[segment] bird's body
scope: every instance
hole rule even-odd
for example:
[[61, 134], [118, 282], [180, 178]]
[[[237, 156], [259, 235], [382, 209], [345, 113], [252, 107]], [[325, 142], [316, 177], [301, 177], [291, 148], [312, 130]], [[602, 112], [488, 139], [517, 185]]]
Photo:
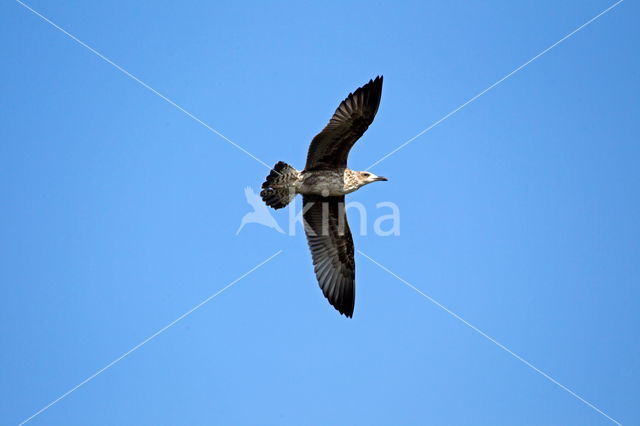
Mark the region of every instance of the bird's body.
[[297, 192], [304, 195], [319, 195], [327, 197], [332, 196], [339, 196], [347, 194], [354, 191], [358, 188], [353, 171], [348, 169], [328, 169], [330, 170], [307, 171], [303, 172], [300, 186]]
[[338, 311], [348, 317], [352, 317], [355, 300], [355, 269], [353, 240], [347, 221], [345, 209], [345, 195], [355, 191], [363, 186], [376, 181], [388, 180], [369, 172], [352, 170], [347, 167], [347, 158], [351, 148], [373, 121], [379, 106], [382, 88], [382, 77], [378, 77], [348, 96], [339, 106], [325, 128], [311, 141], [304, 170], [300, 171], [283, 162], [277, 163], [263, 184], [261, 194], [263, 201], [272, 208], [279, 209], [290, 203], [297, 193], [303, 196], [303, 215], [306, 235], [312, 255], [315, 273], [324, 295]]
[[360, 172], [345, 168], [336, 169], [316, 170], [298, 172], [298, 179], [289, 181], [287, 185], [282, 187], [290, 187], [296, 194], [309, 195], [318, 195], [326, 197], [345, 195], [355, 191], [368, 182], [360, 178]]

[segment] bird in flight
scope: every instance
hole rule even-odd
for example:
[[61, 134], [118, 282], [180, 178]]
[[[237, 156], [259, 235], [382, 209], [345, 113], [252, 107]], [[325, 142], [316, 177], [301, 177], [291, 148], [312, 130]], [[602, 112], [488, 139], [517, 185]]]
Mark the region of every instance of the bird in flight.
[[373, 182], [388, 180], [369, 172], [351, 170], [346, 166], [349, 152], [357, 140], [362, 136], [374, 119], [378, 109], [381, 97], [383, 77], [379, 76], [348, 95], [341, 103], [324, 129], [314, 137], [309, 146], [305, 168], [301, 172], [281, 161], [276, 164], [262, 185], [261, 197], [266, 204], [275, 209], [283, 208], [292, 201], [297, 193], [303, 196], [303, 217], [306, 236], [311, 251], [315, 274], [324, 295], [332, 306], [348, 318], [352, 317], [355, 303], [355, 275], [354, 246], [345, 211], [345, 195]]

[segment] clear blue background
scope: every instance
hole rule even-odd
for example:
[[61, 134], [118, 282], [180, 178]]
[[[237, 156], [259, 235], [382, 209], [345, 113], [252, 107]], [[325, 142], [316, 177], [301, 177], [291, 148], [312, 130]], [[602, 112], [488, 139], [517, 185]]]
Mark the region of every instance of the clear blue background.
[[[356, 258], [358, 291], [355, 317], [349, 321], [330, 308], [318, 289], [301, 228], [294, 238], [252, 223], [235, 235], [242, 216], [249, 211], [242, 188], [259, 186], [268, 170], [13, 1], [0, 3], [0, 282], [0, 423], [16, 424], [281, 248], [278, 257], [33, 420], [33, 425], [424, 425], [605, 425], [609, 421], [362, 257]], [[640, 424], [640, 288], [639, 47], [638, 2], [627, 1], [372, 170], [391, 181], [370, 186], [349, 197], [366, 205], [374, 218], [378, 201], [394, 201], [401, 209], [400, 237], [356, 236], [356, 246], [624, 424]], [[364, 168], [610, 5], [610, 1], [372, 2], [60, 2], [33, 0], [30, 5], [271, 165], [280, 159], [302, 168], [308, 143], [345, 95], [378, 74], [386, 76], [382, 102], [376, 121], [349, 157], [352, 168]], [[287, 212], [274, 216], [285, 228]]]

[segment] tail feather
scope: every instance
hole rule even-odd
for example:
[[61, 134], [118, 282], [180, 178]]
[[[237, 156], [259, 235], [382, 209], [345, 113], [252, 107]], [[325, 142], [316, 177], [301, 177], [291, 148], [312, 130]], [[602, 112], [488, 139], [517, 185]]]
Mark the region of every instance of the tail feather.
[[299, 177], [299, 172], [291, 166], [281, 161], [280, 160], [273, 168], [262, 185], [262, 190], [260, 194], [264, 202], [269, 206], [275, 209], [279, 209], [284, 207], [292, 201], [295, 196], [295, 184]]

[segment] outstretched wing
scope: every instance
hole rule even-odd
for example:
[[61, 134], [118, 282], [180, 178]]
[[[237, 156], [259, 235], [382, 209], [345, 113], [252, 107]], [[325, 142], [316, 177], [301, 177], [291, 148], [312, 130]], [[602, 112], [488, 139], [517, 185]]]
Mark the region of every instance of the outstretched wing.
[[313, 139], [309, 147], [305, 169], [308, 170], [346, 167], [349, 151], [358, 139], [362, 136], [374, 119], [378, 109], [381, 97], [383, 77], [379, 76], [354, 92], [349, 94], [347, 98], [339, 105], [331, 119], [324, 129]]
[[347, 221], [344, 202], [344, 196], [334, 197], [323, 197], [306, 194], [303, 198], [303, 215], [308, 243], [311, 251], [316, 277], [325, 297], [340, 313], [352, 318], [355, 302], [355, 269], [353, 240]]

